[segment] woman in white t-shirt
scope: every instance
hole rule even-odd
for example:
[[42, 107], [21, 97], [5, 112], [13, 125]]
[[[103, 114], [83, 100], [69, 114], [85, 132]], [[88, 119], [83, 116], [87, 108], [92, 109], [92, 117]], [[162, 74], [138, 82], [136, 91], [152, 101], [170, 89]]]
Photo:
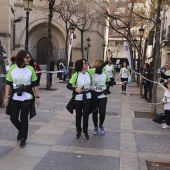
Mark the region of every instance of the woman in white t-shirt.
[[[97, 135], [98, 133], [98, 129], [100, 129], [100, 134], [103, 135], [105, 134], [104, 126], [104, 122], [106, 113], [107, 97], [108, 91], [108, 84], [115, 85], [121, 85], [125, 83], [121, 82], [117, 82], [111, 81], [111, 80], [107, 72], [106, 71], [103, 71], [96, 73], [93, 75], [92, 76], [92, 104], [94, 108], [98, 108], [92, 113], [92, 115], [94, 126], [94, 133], [92, 134]], [[96, 68], [100, 66], [104, 61], [101, 59], [96, 59], [92, 66], [92, 68]], [[99, 113], [99, 118], [98, 116]], [[109, 63], [111, 63], [110, 61]]]
[[[5, 93], [5, 98], [4, 103], [5, 107], [7, 107], [8, 112], [5, 113], [10, 115], [10, 119], [14, 126], [18, 129], [18, 133], [17, 140], [20, 141], [21, 139], [20, 147], [22, 148], [26, 147], [26, 143], [28, 132], [28, 117], [29, 113], [31, 119], [36, 114], [35, 110], [34, 101], [35, 101], [38, 107], [39, 103], [39, 96], [37, 80], [36, 74], [33, 67], [29, 66], [30, 56], [28, 52], [24, 50], [20, 50], [22, 51], [19, 51], [16, 57], [16, 64], [12, 65], [9, 70], [6, 79], [7, 81]], [[9, 90], [12, 89], [11, 91]]]
[[[123, 62], [123, 66], [120, 70], [120, 73], [117, 79], [119, 79], [121, 76], [121, 81], [124, 82], [128, 82], [128, 78], [130, 75], [130, 71], [127, 67], [127, 66], [126, 62]], [[122, 94], [125, 94], [126, 96], [126, 89], [127, 83], [123, 85], [122, 86]]]
[[[113, 83], [114, 81], [114, 75], [113, 77], [114, 69], [114, 64], [113, 66], [112, 62], [109, 62], [104, 68], [104, 72], [105, 70], [108, 74], [108, 76]], [[110, 85], [108, 85], [108, 94], [112, 93], [110, 91]]]

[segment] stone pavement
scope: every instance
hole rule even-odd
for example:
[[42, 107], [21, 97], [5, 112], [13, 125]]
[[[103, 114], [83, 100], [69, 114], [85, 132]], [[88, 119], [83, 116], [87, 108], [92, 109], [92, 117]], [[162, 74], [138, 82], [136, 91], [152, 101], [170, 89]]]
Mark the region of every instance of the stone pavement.
[[[66, 111], [65, 107], [71, 96], [71, 91], [68, 90], [65, 83], [61, 83], [61, 81], [57, 80], [56, 75], [53, 75], [53, 91], [47, 91], [42, 89], [45, 85], [45, 75], [42, 75], [40, 97], [41, 104], [37, 109], [37, 116], [30, 121], [29, 130], [29, 136], [27, 142], [27, 147], [22, 150], [19, 146], [19, 142], [16, 141], [17, 130], [13, 126], [10, 121], [8, 116], [4, 114], [4, 108], [0, 108], [0, 170], [147, 170], [145, 160], [160, 161], [170, 161], [170, 129], [161, 129], [161, 125], [155, 123], [149, 118], [135, 118], [134, 112], [136, 111], [145, 113], [150, 111], [149, 103], [139, 97], [139, 90], [134, 82], [128, 88], [127, 95], [121, 95], [121, 86], [114, 86], [111, 90], [111, 94], [108, 98], [107, 113], [105, 123], [106, 134], [103, 136], [93, 136], [93, 127], [91, 114], [89, 118], [89, 132], [90, 140], [78, 139], [75, 138], [76, 131], [75, 126], [75, 115], [72, 115]], [[160, 99], [164, 92], [159, 88], [159, 95]], [[163, 110], [161, 105], [158, 110]]]

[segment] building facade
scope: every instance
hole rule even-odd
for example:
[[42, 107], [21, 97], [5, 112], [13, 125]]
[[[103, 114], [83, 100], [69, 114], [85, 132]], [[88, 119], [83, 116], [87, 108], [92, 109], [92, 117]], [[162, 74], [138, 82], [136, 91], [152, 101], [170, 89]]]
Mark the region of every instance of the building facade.
[[[2, 44], [4, 48], [7, 53], [7, 57], [9, 58], [14, 55], [16, 55], [19, 50], [24, 49], [25, 45], [26, 29], [26, 12], [23, 7], [23, 0], [0, 0], [0, 22], [1, 20], [0, 29], [0, 39]], [[29, 50], [33, 57], [33, 58], [37, 60], [40, 64], [45, 65], [47, 60], [47, 54], [48, 20], [49, 11], [48, 8], [48, 0], [33, 0], [33, 8], [29, 15], [29, 33], [28, 44]], [[66, 33], [65, 24], [61, 18], [58, 13], [54, 12], [52, 22], [52, 43], [53, 59], [57, 61], [59, 59], [66, 59], [67, 52], [65, 50], [66, 37]], [[84, 34], [84, 45], [83, 49], [85, 48], [86, 44], [86, 40], [89, 36], [91, 40], [91, 48], [89, 48], [89, 62], [91, 63], [94, 59], [99, 58], [103, 58], [103, 50], [102, 46], [106, 35], [106, 30], [104, 26], [98, 22], [93, 25], [90, 30], [86, 31]], [[72, 59], [74, 63], [78, 59], [82, 58], [81, 51], [81, 45], [80, 32], [77, 30], [75, 30], [76, 39], [74, 39], [73, 46], [72, 55]], [[21, 18], [21, 22], [14, 23], [14, 19], [15, 20], [19, 18]], [[87, 57], [87, 52], [83, 50], [85, 58]]]

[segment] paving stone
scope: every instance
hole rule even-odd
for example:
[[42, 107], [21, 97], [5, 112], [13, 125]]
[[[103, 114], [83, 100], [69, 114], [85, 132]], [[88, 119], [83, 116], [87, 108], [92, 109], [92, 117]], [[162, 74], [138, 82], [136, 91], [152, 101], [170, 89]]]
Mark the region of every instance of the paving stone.
[[109, 170], [113, 170], [113, 166], [114, 168], [114, 170], [119, 170], [119, 158], [113, 157], [105, 157], [94, 155], [96, 156], [88, 155], [83, 155], [79, 154], [67, 153], [53, 152], [49, 151], [45, 156], [38, 164], [34, 169], [35, 170], [40, 170], [45, 169], [45, 170], [49, 168], [51, 170], [55, 169], [56, 170], [79, 170], [83, 169], [84, 170], [102, 170], [106, 169]]
[[9, 153], [14, 149], [14, 147], [10, 147], [0, 146], [0, 159], [7, 155]]
[[78, 147], [82, 147], [95, 148], [119, 150], [120, 146], [120, 134], [115, 132], [107, 132], [104, 136], [100, 135], [95, 136], [91, 134], [88, 135], [90, 135], [90, 139], [88, 140], [82, 139], [84, 138], [79, 139], [75, 138], [75, 133], [74, 129], [69, 129], [57, 140], [56, 145], [74, 146]]
[[170, 154], [170, 143], [166, 141], [169, 141], [169, 137], [167, 136], [156, 135], [146, 134], [136, 134], [135, 137], [136, 142], [137, 146], [137, 150], [138, 152], [153, 153], [165, 153]]
[[166, 131], [170, 132], [170, 129], [164, 129], [160, 128], [163, 127], [159, 124], [154, 122], [150, 119], [140, 118], [134, 118], [133, 121], [133, 126], [134, 130], [138, 130], [149, 131], [153, 131], [166, 132]]

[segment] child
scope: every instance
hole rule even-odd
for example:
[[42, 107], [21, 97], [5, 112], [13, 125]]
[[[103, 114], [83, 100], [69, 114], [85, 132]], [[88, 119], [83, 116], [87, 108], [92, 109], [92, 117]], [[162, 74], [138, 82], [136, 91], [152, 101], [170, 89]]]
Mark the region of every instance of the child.
[[166, 83], [166, 85], [168, 89], [168, 90], [169, 91], [165, 90], [163, 100], [162, 98], [161, 104], [165, 105], [164, 106], [164, 110], [165, 114], [166, 124], [165, 123], [162, 127], [163, 129], [170, 128], [170, 81], [169, 79]]

